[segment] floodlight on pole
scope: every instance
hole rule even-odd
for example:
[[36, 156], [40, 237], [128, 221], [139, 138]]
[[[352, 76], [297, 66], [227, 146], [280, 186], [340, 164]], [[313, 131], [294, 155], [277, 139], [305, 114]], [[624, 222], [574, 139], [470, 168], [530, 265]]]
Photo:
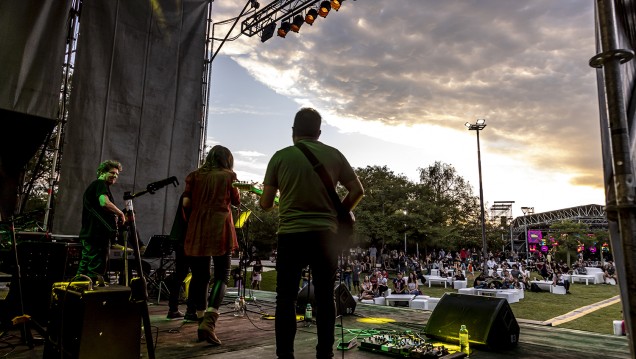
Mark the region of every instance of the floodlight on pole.
[[478, 163], [480, 199], [481, 219], [482, 245], [483, 246], [482, 253], [483, 258], [482, 263], [484, 273], [487, 273], [487, 269], [486, 262], [488, 258], [485, 224], [485, 219], [484, 206], [483, 195], [482, 172], [481, 167], [480, 144], [480, 139], [479, 135], [480, 131], [486, 127], [485, 119], [478, 119], [475, 124], [471, 124], [467, 122], [465, 124], [468, 130], [476, 131], [477, 135], [477, 145]]
[[[405, 218], [404, 229], [405, 227], [404, 236], [404, 253], [406, 256], [407, 250], [407, 236], [406, 229], [407, 227], [406, 220]], [[405, 210], [403, 210], [403, 214], [406, 216], [408, 212]]]

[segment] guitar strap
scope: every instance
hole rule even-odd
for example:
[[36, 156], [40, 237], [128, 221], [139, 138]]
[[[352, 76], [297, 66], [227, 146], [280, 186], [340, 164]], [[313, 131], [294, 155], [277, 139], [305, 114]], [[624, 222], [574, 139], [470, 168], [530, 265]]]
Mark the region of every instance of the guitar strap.
[[305, 144], [299, 142], [294, 145], [301, 150], [311, 164], [314, 170], [318, 175], [321, 179], [326, 189], [328, 194], [334, 205], [339, 217], [341, 216], [348, 215], [348, 211], [343, 207], [342, 203], [333, 186], [331, 179], [326, 170], [323, 164], [319, 162], [315, 155], [313, 154]]

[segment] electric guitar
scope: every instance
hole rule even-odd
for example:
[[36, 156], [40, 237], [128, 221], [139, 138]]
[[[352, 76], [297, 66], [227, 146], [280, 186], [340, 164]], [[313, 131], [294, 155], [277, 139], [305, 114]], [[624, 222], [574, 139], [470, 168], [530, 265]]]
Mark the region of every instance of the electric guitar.
[[[263, 192], [264, 191], [256, 187], [254, 183], [242, 182], [233, 182], [231, 186], [240, 190], [243, 190], [262, 196]], [[277, 195], [274, 199], [274, 203], [279, 204], [279, 198]]]

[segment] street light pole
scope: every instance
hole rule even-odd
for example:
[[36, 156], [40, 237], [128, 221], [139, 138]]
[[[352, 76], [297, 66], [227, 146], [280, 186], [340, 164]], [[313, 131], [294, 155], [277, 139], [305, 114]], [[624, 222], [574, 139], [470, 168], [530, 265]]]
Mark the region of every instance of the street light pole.
[[[407, 252], [407, 236], [406, 231], [407, 225], [405, 221], [404, 226], [405, 230], [404, 231], [404, 253], [406, 256]], [[407, 215], [407, 211], [405, 209], [403, 212], [405, 216]], [[405, 220], [406, 222], [406, 219]]]
[[485, 216], [483, 196], [482, 172], [481, 167], [480, 144], [480, 131], [486, 127], [485, 119], [478, 119], [475, 124], [471, 124], [466, 121], [465, 125], [468, 129], [476, 131], [477, 135], [477, 148], [478, 160], [479, 182], [480, 198], [481, 220], [482, 243], [483, 249], [483, 261], [482, 265], [484, 273], [487, 273], [487, 267], [486, 262], [488, 257], [486, 236], [485, 223]]

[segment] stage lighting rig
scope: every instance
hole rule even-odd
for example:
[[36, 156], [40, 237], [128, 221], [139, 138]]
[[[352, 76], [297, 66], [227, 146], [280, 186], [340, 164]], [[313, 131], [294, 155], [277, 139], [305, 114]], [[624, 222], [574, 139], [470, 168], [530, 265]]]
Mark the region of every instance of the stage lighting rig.
[[[244, 20], [241, 25], [241, 33], [250, 37], [260, 33], [263, 42], [272, 37], [268, 35], [273, 23], [281, 23], [277, 33], [281, 37], [285, 37], [289, 31], [298, 32], [302, 25], [303, 21], [311, 25], [316, 20], [317, 16], [326, 17], [330, 10], [332, 9], [337, 11], [345, 0], [333, 0], [329, 1], [311, 0], [274, 0], [252, 14]], [[317, 8], [313, 8], [316, 4], [320, 4]], [[282, 23], [286, 23], [291, 26], [287, 29], [287, 25]]]

